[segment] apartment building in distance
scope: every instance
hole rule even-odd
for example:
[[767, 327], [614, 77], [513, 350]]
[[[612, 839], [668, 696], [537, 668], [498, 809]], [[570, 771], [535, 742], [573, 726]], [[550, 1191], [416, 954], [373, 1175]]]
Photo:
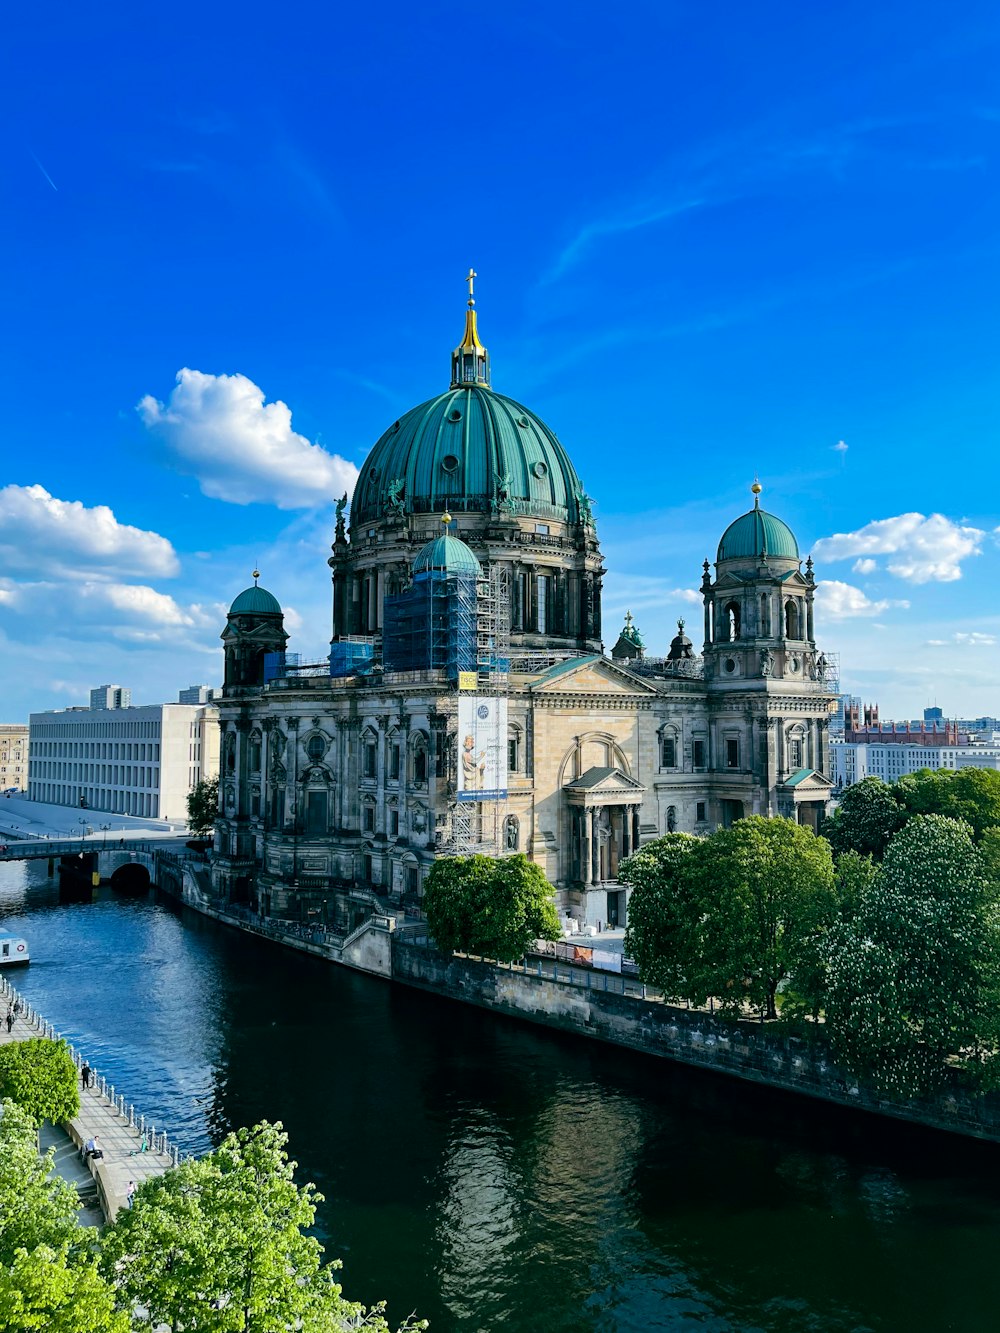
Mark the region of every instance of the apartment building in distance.
[[27, 787], [28, 777], [29, 727], [23, 724], [0, 724], [0, 792], [6, 792], [13, 788], [22, 790]]
[[200, 781], [219, 774], [219, 732], [217, 708], [210, 704], [167, 703], [134, 707], [71, 708], [31, 714], [29, 721], [29, 756], [28, 795], [30, 799], [115, 814], [172, 820], [186, 820], [186, 799], [189, 791]]

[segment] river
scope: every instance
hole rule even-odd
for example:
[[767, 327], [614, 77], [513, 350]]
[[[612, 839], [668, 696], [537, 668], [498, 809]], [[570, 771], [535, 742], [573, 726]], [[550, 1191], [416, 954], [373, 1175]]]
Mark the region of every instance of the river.
[[345, 1293], [359, 1300], [386, 1298], [396, 1319], [414, 1309], [432, 1320], [432, 1333], [708, 1330], [712, 1333], [985, 1330], [999, 1322], [1000, 1195], [997, 1149], [855, 1114], [526, 1025], [352, 973], [236, 932], [155, 896], [124, 897], [102, 888], [93, 904], [64, 904], [38, 862], [0, 865], [0, 915], [29, 940], [33, 962], [11, 978], [31, 1002], [185, 1151], [203, 1152], [232, 1128], [265, 1118], [284, 1122], [302, 1178], [313, 1179], [326, 1197], [317, 1222], [330, 1254], [343, 1258]]

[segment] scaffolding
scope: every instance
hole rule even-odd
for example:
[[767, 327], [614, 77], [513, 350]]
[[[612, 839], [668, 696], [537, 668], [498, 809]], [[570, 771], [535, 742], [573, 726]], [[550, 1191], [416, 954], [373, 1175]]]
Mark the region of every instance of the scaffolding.
[[446, 711], [449, 718], [448, 735], [454, 737], [457, 748], [459, 701], [464, 697], [486, 695], [498, 701], [492, 712], [492, 734], [487, 740], [499, 756], [505, 778], [504, 788], [498, 797], [480, 800], [459, 800], [457, 790], [450, 804], [446, 850], [455, 855], [487, 854], [502, 855], [506, 852], [507, 705], [509, 700], [510, 646], [510, 581], [508, 568], [501, 564], [494, 564], [485, 568], [475, 582], [476, 592], [473, 621], [475, 640], [475, 671], [457, 677], [458, 688], [449, 699]]
[[390, 672], [444, 670], [451, 681], [457, 684], [461, 673], [477, 672], [477, 579], [475, 575], [428, 569], [416, 575], [411, 586], [403, 592], [385, 598], [382, 653], [384, 669]]

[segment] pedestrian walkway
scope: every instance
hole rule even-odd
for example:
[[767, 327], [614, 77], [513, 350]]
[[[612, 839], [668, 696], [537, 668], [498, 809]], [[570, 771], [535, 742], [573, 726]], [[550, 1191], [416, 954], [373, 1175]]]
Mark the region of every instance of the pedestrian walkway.
[[[121, 1207], [126, 1207], [129, 1182], [138, 1187], [144, 1180], [161, 1175], [175, 1164], [177, 1154], [166, 1149], [165, 1135], [146, 1129], [142, 1116], [137, 1123], [134, 1113], [123, 1113], [121, 1098], [113, 1102], [97, 1085], [81, 1090], [81, 1106], [78, 1115], [57, 1130], [65, 1133], [77, 1154], [79, 1168], [89, 1172], [96, 1184], [99, 1204], [105, 1220], [112, 1221]], [[15, 1019], [12, 1031], [8, 1034], [6, 1022], [0, 1022], [0, 1044], [56, 1034], [29, 1009]], [[104, 1153], [103, 1160], [84, 1157], [84, 1145], [94, 1136]], [[0, 1002], [10, 1002], [12, 990], [5, 978], [0, 978]], [[72, 1175], [61, 1169], [59, 1174], [79, 1186], [79, 1174], [74, 1164]], [[65, 1144], [56, 1153], [65, 1157]]]

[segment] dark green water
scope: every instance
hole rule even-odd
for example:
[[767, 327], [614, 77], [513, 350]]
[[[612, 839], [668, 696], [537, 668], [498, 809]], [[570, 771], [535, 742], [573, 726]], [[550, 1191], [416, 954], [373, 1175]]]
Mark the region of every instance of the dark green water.
[[344, 1258], [344, 1290], [363, 1301], [385, 1296], [396, 1318], [414, 1308], [432, 1320], [432, 1331], [707, 1330], [904, 1330], [908, 1333], [995, 1329], [1000, 1323], [1000, 1152], [843, 1112], [529, 1027], [347, 972], [238, 934], [158, 899], [115, 898], [107, 889], [93, 905], [62, 905], [39, 864], [0, 866], [0, 916], [29, 938], [34, 960], [14, 984], [148, 1115], [189, 1151], [204, 1149], [232, 1127], [266, 1118], [283, 1120], [302, 1173], [327, 1195], [319, 1222], [330, 1252]]

